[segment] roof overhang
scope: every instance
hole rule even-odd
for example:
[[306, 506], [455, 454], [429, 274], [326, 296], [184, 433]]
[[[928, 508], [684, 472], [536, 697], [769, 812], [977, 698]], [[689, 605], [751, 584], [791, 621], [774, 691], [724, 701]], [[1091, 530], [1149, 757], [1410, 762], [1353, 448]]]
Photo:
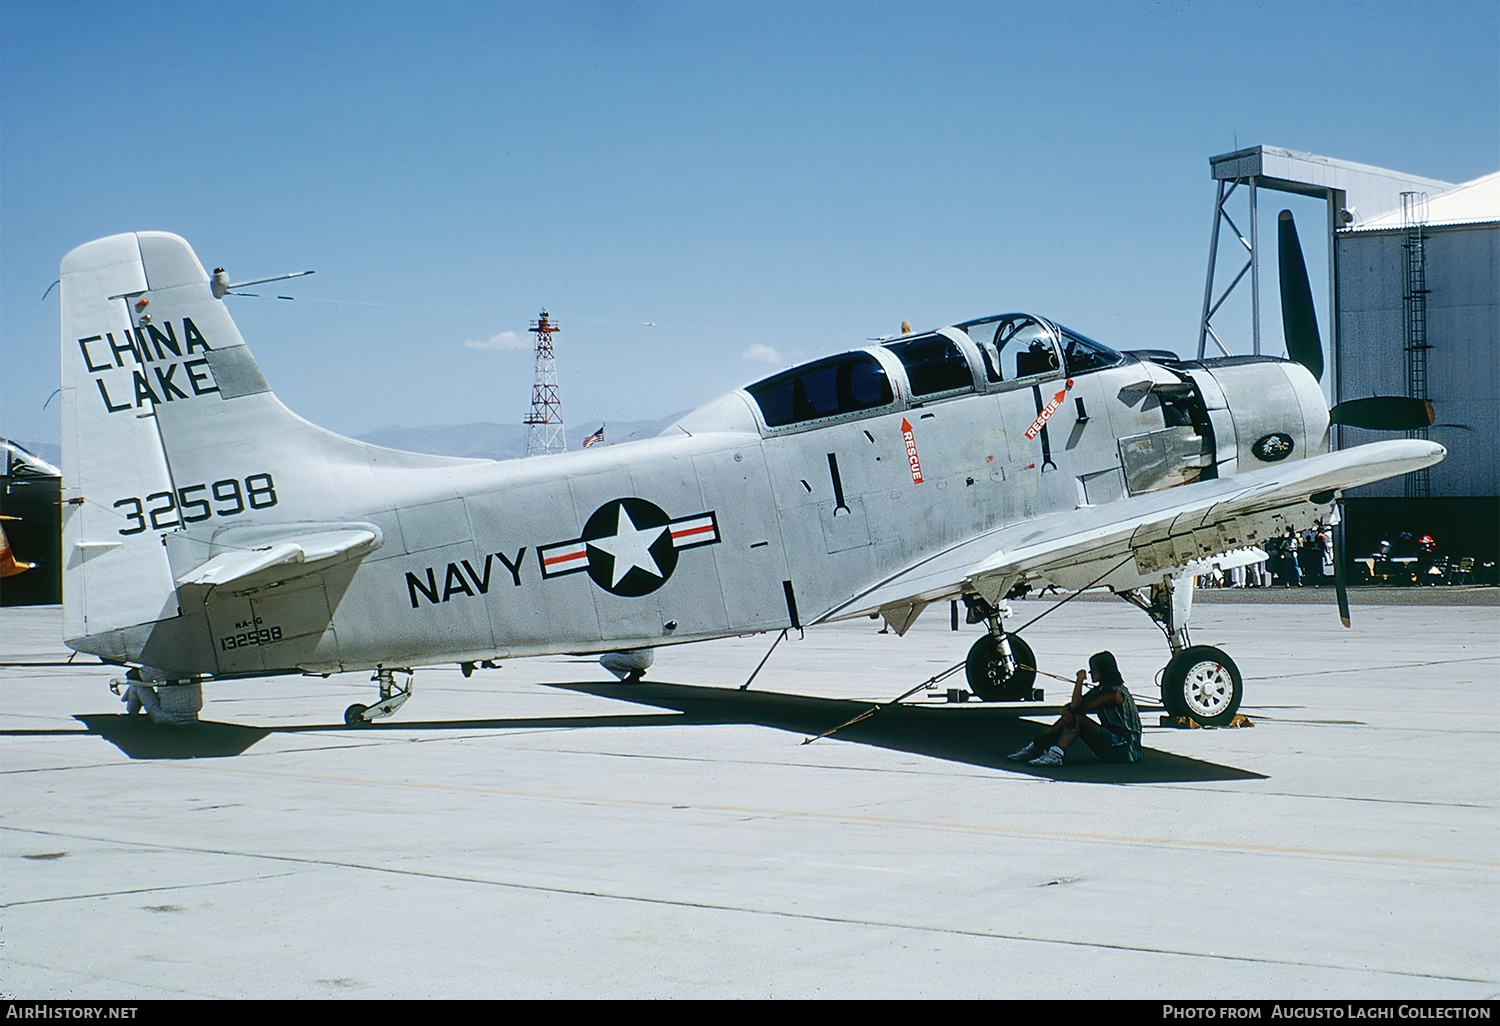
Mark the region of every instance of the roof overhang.
[[1339, 200], [1342, 207], [1357, 212], [1357, 220], [1367, 220], [1391, 210], [1400, 210], [1402, 192], [1423, 192], [1433, 195], [1455, 189], [1455, 184], [1362, 164], [1268, 146], [1258, 146], [1210, 157], [1212, 177], [1220, 182], [1254, 178], [1256, 187], [1327, 200]]

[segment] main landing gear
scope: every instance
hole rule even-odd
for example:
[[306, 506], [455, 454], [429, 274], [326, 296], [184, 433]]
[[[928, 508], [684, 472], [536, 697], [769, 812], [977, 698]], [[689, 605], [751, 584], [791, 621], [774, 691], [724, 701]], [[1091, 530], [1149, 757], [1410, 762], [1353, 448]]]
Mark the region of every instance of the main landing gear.
[[1136, 589], [1119, 592], [1120, 597], [1145, 611], [1166, 635], [1173, 654], [1162, 675], [1161, 684], [1162, 702], [1170, 716], [1190, 718], [1202, 726], [1228, 726], [1233, 720], [1243, 698], [1243, 682], [1239, 669], [1228, 655], [1214, 647], [1191, 644], [1187, 628], [1192, 602], [1193, 580], [1189, 575], [1167, 579], [1151, 587], [1149, 593]]
[[[373, 720], [392, 716], [411, 696], [414, 678], [410, 669], [395, 670], [381, 667], [370, 679], [379, 683], [380, 700], [374, 705], [368, 706], [357, 703], [347, 707], [344, 716], [345, 724], [352, 727], [369, 726]], [[405, 685], [396, 685], [394, 678], [396, 671], [407, 675]]]
[[990, 632], [979, 638], [971, 648], [965, 664], [966, 678], [971, 691], [983, 701], [1006, 701], [1031, 700], [1040, 697], [1033, 689], [1036, 677], [1035, 657], [1029, 646], [1017, 635], [1005, 632], [1000, 620], [1009, 612], [992, 605], [978, 595], [964, 595], [967, 623], [986, 622]]
[[1242, 677], [1235, 663], [1221, 650], [1208, 646], [1191, 646], [1174, 654], [1164, 671], [1161, 686], [1163, 702], [1171, 716], [1186, 716], [1205, 726], [1223, 726], [1231, 722], [1240, 704], [1243, 693]]

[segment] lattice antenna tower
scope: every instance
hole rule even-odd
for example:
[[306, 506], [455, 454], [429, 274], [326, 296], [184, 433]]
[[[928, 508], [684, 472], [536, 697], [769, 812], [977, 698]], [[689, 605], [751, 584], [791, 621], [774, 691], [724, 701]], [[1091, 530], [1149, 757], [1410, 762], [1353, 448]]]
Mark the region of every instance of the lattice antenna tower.
[[536, 335], [534, 384], [530, 412], [523, 422], [529, 426], [527, 456], [566, 452], [566, 441], [560, 400], [552, 335], [560, 329], [550, 320], [548, 312], [544, 308], [529, 330]]

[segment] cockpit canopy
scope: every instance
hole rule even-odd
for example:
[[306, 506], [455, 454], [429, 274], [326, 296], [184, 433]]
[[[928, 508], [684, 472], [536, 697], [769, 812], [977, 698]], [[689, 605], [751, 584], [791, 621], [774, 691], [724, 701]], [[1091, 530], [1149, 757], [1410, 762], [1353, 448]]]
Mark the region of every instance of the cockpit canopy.
[[954, 340], [942, 334], [933, 333], [885, 343], [885, 348], [897, 356], [906, 372], [911, 394], [914, 398], [924, 398], [962, 390], [973, 390], [974, 384], [970, 364]]
[[6, 477], [57, 477], [61, 475], [61, 471], [22, 446], [8, 439], [0, 439], [0, 448], [3, 448], [4, 461], [0, 468]]
[[914, 406], [973, 392], [1000, 391], [1051, 377], [1080, 374], [1123, 363], [1126, 357], [1075, 332], [1029, 314], [1011, 313], [965, 322], [933, 332], [892, 339], [877, 346], [822, 359], [789, 369], [746, 387], [767, 427], [775, 429], [854, 414], [866, 414], [903, 403]]
[[[988, 381], [992, 383], [1044, 375], [1063, 366], [1070, 376], [1117, 365], [1126, 359], [1120, 353], [1077, 333], [1027, 314], [1005, 314], [958, 324], [980, 349]], [[1058, 362], [1059, 341], [1062, 349], [1062, 363]]]
[[869, 351], [856, 351], [820, 360], [791, 369], [747, 387], [747, 391], [756, 399], [767, 425], [774, 427], [880, 407], [892, 403], [894, 396], [887, 372]]

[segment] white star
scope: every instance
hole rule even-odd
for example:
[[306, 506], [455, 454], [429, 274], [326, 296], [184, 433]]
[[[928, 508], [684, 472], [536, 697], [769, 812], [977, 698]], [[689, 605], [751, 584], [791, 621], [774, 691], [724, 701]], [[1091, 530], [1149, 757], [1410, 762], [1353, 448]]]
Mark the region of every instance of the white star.
[[667, 529], [667, 525], [639, 530], [629, 517], [625, 507], [620, 504], [616, 534], [611, 537], [589, 540], [587, 544], [608, 554], [613, 558], [613, 577], [610, 587], [615, 587], [632, 568], [639, 568], [659, 578], [665, 578], [649, 549]]

